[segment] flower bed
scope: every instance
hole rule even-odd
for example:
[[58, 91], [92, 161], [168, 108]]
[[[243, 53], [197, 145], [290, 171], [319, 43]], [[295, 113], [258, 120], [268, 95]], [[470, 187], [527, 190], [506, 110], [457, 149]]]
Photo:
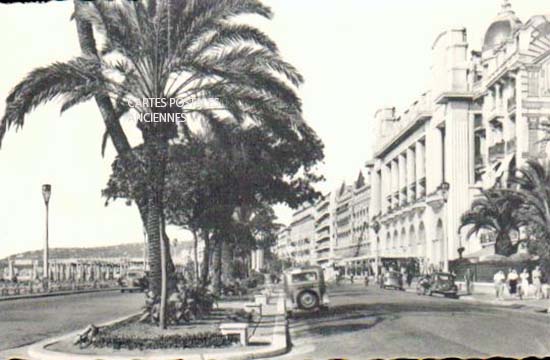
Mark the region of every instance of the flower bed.
[[176, 348], [180, 349], [189, 348], [217, 348], [230, 346], [234, 344], [238, 344], [240, 340], [239, 335], [222, 335], [217, 332], [206, 332], [194, 334], [184, 334], [162, 335], [154, 337], [150, 337], [145, 335], [136, 336], [128, 335], [116, 335], [106, 332], [95, 337], [91, 344], [98, 348], [112, 348], [116, 350], [125, 349], [133, 350], [136, 349], [142, 350], [147, 349], [165, 349]]

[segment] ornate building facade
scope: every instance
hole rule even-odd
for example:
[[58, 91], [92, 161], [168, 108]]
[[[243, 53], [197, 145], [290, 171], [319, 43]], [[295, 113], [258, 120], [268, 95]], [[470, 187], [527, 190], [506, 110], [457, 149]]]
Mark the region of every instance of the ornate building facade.
[[373, 149], [374, 158], [367, 164], [371, 177], [371, 220], [380, 224], [379, 228], [371, 227], [371, 236], [378, 239], [376, 249], [379, 258], [418, 259], [422, 268], [447, 268], [449, 260], [459, 258], [459, 250], [466, 256], [492, 244], [484, 244], [482, 236], [466, 238], [465, 231], [459, 232], [460, 218], [480, 191], [506, 179], [510, 170], [523, 165], [528, 158], [546, 156], [548, 148], [540, 141], [542, 134], [539, 124], [548, 122], [550, 114], [550, 17], [534, 16], [524, 23], [514, 13], [508, 1], [503, 1], [500, 11], [488, 26], [481, 51], [470, 50], [466, 29], [450, 29], [441, 33], [435, 40], [432, 47], [432, 81], [431, 90], [423, 94], [407, 109], [399, 113], [393, 108], [382, 108], [374, 115], [378, 140]]

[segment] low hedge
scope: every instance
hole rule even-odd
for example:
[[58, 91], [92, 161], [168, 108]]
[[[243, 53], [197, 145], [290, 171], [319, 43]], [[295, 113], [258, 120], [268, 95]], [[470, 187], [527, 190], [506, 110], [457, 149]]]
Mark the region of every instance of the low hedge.
[[100, 348], [127, 349], [131, 350], [136, 349], [142, 350], [149, 349], [192, 348], [218, 348], [230, 346], [240, 342], [240, 338], [238, 334], [224, 335], [214, 332], [208, 332], [185, 335], [163, 335], [155, 337], [126, 336], [120, 335], [114, 335], [107, 333], [101, 334], [101, 331], [92, 341], [93, 346]]

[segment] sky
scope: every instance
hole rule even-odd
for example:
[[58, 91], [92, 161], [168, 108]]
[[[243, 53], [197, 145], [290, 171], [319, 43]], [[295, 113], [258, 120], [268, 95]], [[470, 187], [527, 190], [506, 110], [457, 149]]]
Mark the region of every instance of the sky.
[[[448, 28], [466, 27], [471, 51], [479, 49], [485, 31], [500, 9], [501, 0], [271, 0], [264, 2], [272, 7], [275, 16], [272, 20], [256, 19], [251, 21], [276, 41], [284, 58], [298, 68], [305, 78], [305, 83], [298, 91], [304, 105], [304, 116], [325, 144], [325, 161], [318, 169], [328, 179], [318, 187], [323, 193], [335, 189], [345, 180], [350, 184], [370, 157], [373, 140], [373, 115], [378, 108], [390, 106], [403, 110], [423, 92], [429, 89], [431, 46], [437, 35]], [[101, 156], [101, 141], [104, 127], [94, 102], [88, 102], [59, 115], [59, 102], [41, 106], [27, 116], [24, 127], [16, 132], [14, 128], [8, 132], [0, 150], [0, 258], [23, 251], [42, 248], [44, 240], [45, 207], [42, 199], [41, 184], [52, 183], [52, 195], [50, 205], [50, 247], [77, 247], [100, 246], [143, 241], [143, 232], [137, 209], [126, 206], [122, 200], [106, 206], [101, 194], [109, 175], [115, 152], [109, 143], [105, 156]], [[0, 115], [4, 110], [4, 100], [12, 87], [30, 70], [80, 55], [74, 22], [69, 21], [72, 10], [71, 0], [43, 4], [28, 4], [0, 5], [0, 46], [3, 50], [0, 59]], [[532, 15], [550, 13], [548, 0], [511, 0], [512, 8], [524, 22]], [[289, 223], [292, 211], [279, 206], [277, 210], [281, 222]], [[124, 127], [136, 142], [140, 139], [133, 123], [125, 122]], [[180, 240], [188, 239], [188, 234], [174, 228], [169, 228], [169, 235]]]

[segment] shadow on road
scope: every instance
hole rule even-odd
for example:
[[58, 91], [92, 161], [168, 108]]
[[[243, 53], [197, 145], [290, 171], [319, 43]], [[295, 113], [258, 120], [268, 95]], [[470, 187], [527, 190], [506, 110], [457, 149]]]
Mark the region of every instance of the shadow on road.
[[402, 302], [397, 303], [387, 302], [383, 302], [356, 304], [349, 304], [332, 306], [326, 310], [315, 312], [301, 312], [293, 314], [290, 325], [290, 329], [295, 335], [299, 335], [305, 332], [312, 334], [323, 336], [327, 336], [342, 332], [357, 331], [369, 329], [386, 320], [395, 320], [401, 318], [404, 313], [445, 313], [446, 316], [451, 316], [455, 313], [468, 314], [473, 314], [480, 313], [487, 314], [493, 311], [498, 311], [498, 308], [490, 306], [483, 306], [483, 308], [460, 302], [449, 301], [433, 302], [416, 301], [408, 303]]

